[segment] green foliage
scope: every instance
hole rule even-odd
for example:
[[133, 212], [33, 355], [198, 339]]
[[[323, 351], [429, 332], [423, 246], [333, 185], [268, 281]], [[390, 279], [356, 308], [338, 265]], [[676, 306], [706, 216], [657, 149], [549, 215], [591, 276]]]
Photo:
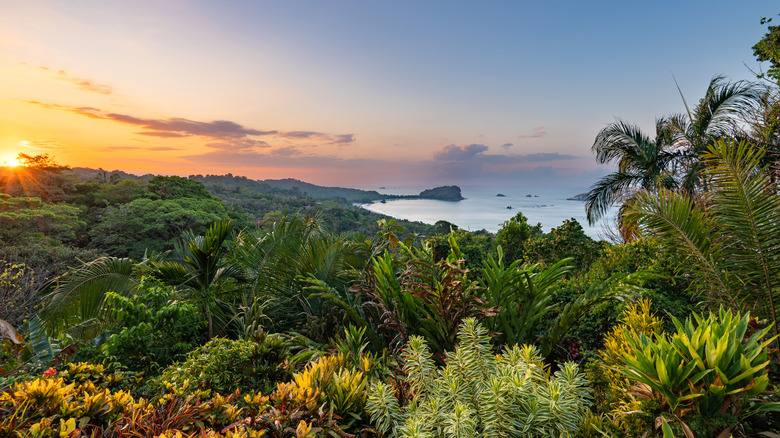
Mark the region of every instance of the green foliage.
[[526, 436], [531, 437], [571, 436], [588, 407], [589, 397], [585, 379], [580, 376], [574, 363], [567, 363], [551, 378], [536, 348], [528, 346], [507, 348], [502, 354], [492, 355], [487, 331], [472, 319], [466, 319], [459, 332], [460, 342], [456, 351], [447, 353], [447, 367], [436, 368], [424, 338], [412, 337], [404, 351], [404, 384], [408, 384], [408, 404], [401, 405], [397, 388], [379, 381], [369, 389], [367, 409], [380, 432], [389, 436], [480, 437]]
[[[690, 288], [693, 279], [686, 275], [680, 275], [681, 270], [685, 268], [684, 257], [677, 253], [674, 247], [662, 245], [658, 240], [648, 237], [629, 243], [609, 246], [605, 248], [600, 258], [593, 263], [588, 271], [580, 274], [561, 285], [561, 291], [556, 300], [563, 303], [571, 301], [579, 294], [594, 284], [600, 283], [612, 277], [617, 278], [624, 277], [636, 272], [645, 272], [649, 274], [636, 283], [642, 289], [637, 291], [642, 298], [650, 300], [652, 304], [651, 310], [663, 317], [665, 330], [675, 329], [668, 314], [683, 320], [692, 312], [699, 300]], [[580, 349], [587, 351], [601, 349], [605, 335], [618, 323], [624, 310], [624, 302], [613, 300], [594, 304], [578, 319], [577, 323], [566, 336], [568, 344], [576, 342]]]
[[[761, 40], [753, 46], [753, 53], [758, 61], [770, 61], [770, 66], [765, 75], [777, 81], [780, 85], [780, 26], [773, 26], [769, 25], [767, 29], [767, 33], [763, 36]], [[774, 19], [763, 17], [760, 24], [765, 24], [769, 23]], [[758, 76], [763, 77], [764, 73]]]
[[770, 320], [775, 326], [779, 322], [777, 304], [780, 297], [780, 258], [780, 200], [777, 183], [759, 166], [764, 152], [750, 147], [748, 143], [720, 140], [709, 147], [703, 158], [710, 184], [707, 198], [693, 198], [665, 191], [657, 195], [646, 193], [627, 212], [626, 220], [648, 234], [653, 234], [666, 238], [688, 256], [689, 266], [697, 275], [701, 292], [707, 292], [708, 298], [717, 297], [734, 309], [755, 309], [756, 315]]
[[601, 246], [586, 234], [575, 218], [564, 220], [563, 224], [554, 228], [549, 232], [541, 236], [532, 237], [523, 245], [524, 259], [530, 262], [549, 266], [565, 258], [572, 258], [573, 267], [578, 271], [585, 270], [596, 260], [601, 256]]
[[55, 289], [46, 302], [41, 314], [50, 329], [57, 333], [70, 333], [80, 338], [88, 340], [95, 336], [100, 326], [99, 318], [103, 315], [106, 293], [112, 292], [125, 296], [132, 294], [138, 286], [138, 280], [135, 276], [137, 265], [130, 259], [103, 257], [87, 263], [62, 275], [59, 279]]
[[383, 255], [372, 258], [366, 278], [352, 289], [366, 298], [366, 306], [370, 311], [368, 317], [385, 336], [394, 350], [412, 335], [423, 335], [437, 354], [454, 348], [458, 329], [463, 319], [469, 317], [483, 317], [494, 312], [489, 303], [482, 299], [476, 283], [468, 277], [469, 272], [465, 267], [455, 237], [450, 235], [450, 254], [446, 260], [434, 262], [432, 248], [426, 244], [423, 248], [412, 248], [399, 244], [403, 255], [398, 261], [387, 249]]
[[[621, 371], [631, 380], [641, 384], [634, 390], [639, 397], [647, 399], [659, 398], [666, 409], [682, 420], [692, 411], [707, 420], [726, 414], [739, 418], [747, 398], [763, 393], [769, 382], [765, 370], [769, 363], [767, 347], [776, 337], [763, 339], [771, 328], [758, 329], [752, 328], [749, 314], [734, 314], [721, 308], [717, 316], [711, 312], [706, 318], [695, 315], [683, 324], [674, 319], [677, 330], [673, 335], [656, 334], [651, 338], [643, 334], [627, 337], [629, 350], [623, 353]], [[713, 431], [705, 430], [706, 436]], [[780, 404], [774, 408], [780, 410]]]
[[[542, 346], [542, 354], [548, 357], [552, 349], [590, 308], [606, 301], [621, 300], [636, 293], [640, 288], [636, 277], [642, 274], [624, 275], [614, 275], [600, 281], [591, 283], [565, 303], [557, 303], [553, 300], [559, 290], [561, 279], [572, 270], [568, 264], [572, 259], [564, 259], [543, 270], [539, 270], [539, 265], [521, 265], [518, 260], [506, 267], [502, 255], [502, 247], [498, 246], [498, 261], [490, 255], [483, 269], [483, 277], [480, 282], [485, 300], [497, 309], [497, 314], [488, 316], [485, 320], [485, 324], [491, 332], [500, 333], [499, 342], [506, 344], [530, 342], [539, 342]], [[541, 323], [553, 311], [557, 311], [557, 317], [551, 318], [546, 333], [542, 331]]]
[[269, 393], [275, 388], [277, 383], [290, 378], [290, 372], [282, 366], [289, 357], [289, 353], [280, 337], [273, 335], [263, 336], [256, 340], [231, 340], [223, 338], [215, 338], [204, 345], [196, 348], [187, 354], [186, 360], [169, 366], [155, 379], [150, 388], [153, 393], [156, 389], [164, 392], [167, 387], [187, 388], [185, 392], [191, 394], [198, 390], [227, 395], [239, 390], [243, 393], [259, 392]]
[[0, 320], [4, 320], [14, 326], [19, 326], [39, 310], [42, 304], [42, 298], [39, 293], [42, 285], [36, 283], [37, 279], [34, 271], [23, 264], [10, 264], [0, 260]]
[[146, 190], [152, 195], [152, 199], [159, 199], [164, 200], [180, 198], [196, 198], [213, 199], [206, 189], [203, 183], [182, 177], [174, 176], [161, 176], [157, 175], [147, 182]]
[[51, 238], [54, 242], [73, 243], [85, 225], [79, 218], [79, 211], [77, 207], [66, 204], [52, 204], [35, 197], [14, 197], [4, 193], [0, 193], [0, 244], [21, 244], [43, 238]]
[[528, 219], [519, 211], [515, 216], [504, 222], [496, 234], [496, 244], [504, 248], [506, 261], [511, 262], [523, 259], [523, 252], [525, 243], [530, 239], [542, 235], [542, 228], [540, 222], [533, 226], [528, 223]]
[[150, 278], [143, 278], [136, 295], [125, 297], [112, 292], [106, 293], [106, 310], [109, 320], [117, 323], [113, 333], [99, 349], [95, 360], [109, 364], [118, 364], [129, 370], [143, 372], [148, 375], [157, 373], [161, 369], [180, 359], [203, 341], [203, 320], [197, 307], [190, 302], [180, 300], [171, 288], [164, 286]]
[[172, 241], [188, 230], [196, 234], [204, 233], [212, 223], [222, 218], [228, 218], [227, 208], [218, 200], [203, 198], [180, 198], [157, 200], [141, 198], [120, 206], [107, 208], [104, 216], [96, 226], [90, 230], [91, 245], [117, 257], [141, 258], [147, 251], [160, 252], [173, 249]]

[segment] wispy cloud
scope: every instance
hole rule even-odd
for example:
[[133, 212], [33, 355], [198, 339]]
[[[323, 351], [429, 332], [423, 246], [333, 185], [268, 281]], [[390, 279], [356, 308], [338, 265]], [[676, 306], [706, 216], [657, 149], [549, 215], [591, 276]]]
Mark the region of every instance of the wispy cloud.
[[64, 149], [67, 147], [60, 143], [54, 141], [46, 140], [28, 140], [20, 142], [20, 146], [29, 148], [33, 149], [44, 150], [55, 150]]
[[540, 126], [535, 128], [534, 127], [533, 133], [526, 135], [518, 135], [518, 139], [540, 138], [544, 137], [548, 134], [544, 126]]
[[501, 147], [502, 149], [506, 150], [514, 146], [513, 143], [504, 143], [506, 144], [502, 144]]
[[75, 77], [70, 75], [65, 70], [55, 70], [44, 66], [40, 66], [40, 69], [54, 74], [58, 80], [71, 83], [75, 85], [80, 89], [91, 92], [107, 95], [115, 94], [115, 89], [111, 85], [101, 84], [89, 79]]
[[280, 147], [290, 147], [289, 141], [301, 141], [307, 143], [293, 146], [313, 146], [318, 144], [345, 145], [355, 141], [354, 134], [342, 134], [334, 135], [313, 131], [294, 131], [262, 130], [246, 127], [236, 122], [225, 120], [217, 120], [209, 122], [197, 121], [179, 117], [163, 118], [144, 118], [131, 115], [112, 112], [92, 107], [81, 107], [47, 103], [36, 101], [26, 101], [27, 103], [50, 109], [68, 112], [95, 119], [106, 120], [142, 128], [135, 134], [160, 138], [171, 138], [202, 137], [213, 140], [205, 145], [213, 149], [224, 150], [244, 151], [259, 148], [267, 148], [275, 146], [266, 141], [257, 139], [252, 137], [262, 137], [275, 138], [285, 142]]

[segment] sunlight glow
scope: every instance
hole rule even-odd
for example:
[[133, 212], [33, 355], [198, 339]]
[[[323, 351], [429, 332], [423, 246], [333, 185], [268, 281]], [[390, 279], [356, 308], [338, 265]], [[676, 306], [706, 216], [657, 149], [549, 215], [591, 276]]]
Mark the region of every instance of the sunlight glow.
[[21, 165], [21, 163], [17, 158], [11, 157], [6, 157], [3, 161], [3, 166], [6, 167], [17, 167]]

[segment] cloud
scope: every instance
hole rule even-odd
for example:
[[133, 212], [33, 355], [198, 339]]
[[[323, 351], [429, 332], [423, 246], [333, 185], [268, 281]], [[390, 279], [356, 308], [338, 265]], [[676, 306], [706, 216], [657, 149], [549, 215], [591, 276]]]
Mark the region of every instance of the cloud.
[[537, 138], [541, 138], [546, 136], [547, 135], [547, 131], [546, 131], [544, 126], [540, 126], [535, 128], [534, 127], [533, 133], [528, 135], [518, 135], [517, 139], [518, 138], [520, 139]]
[[112, 147], [107, 147], [100, 149], [103, 151], [113, 151], [132, 150], [136, 150], [143, 149], [143, 148], [135, 146], [110, 146]]
[[214, 149], [226, 151], [231, 151], [252, 150], [258, 148], [267, 148], [272, 146], [264, 141], [245, 138], [225, 142], [211, 143], [206, 144], [207, 147]]
[[54, 141], [44, 140], [28, 140], [20, 142], [20, 146], [29, 148], [33, 149], [44, 150], [55, 150], [64, 149], [67, 147], [60, 143]]
[[289, 132], [284, 132], [278, 133], [278, 137], [287, 138], [301, 139], [318, 138], [326, 135], [318, 132], [306, 131], [291, 131]]
[[331, 143], [336, 144], [347, 144], [355, 141], [354, 134], [345, 134], [341, 135], [338, 135], [334, 136], [332, 141], [331, 142]]
[[164, 146], [158, 146], [160, 147], [155, 147], [147, 148], [147, 150], [152, 151], [168, 151], [181, 150], [181, 148], [177, 148]]
[[580, 158], [575, 156], [555, 153], [519, 154], [490, 154], [484, 153], [490, 148], [481, 144], [473, 144], [458, 146], [453, 144], [439, 147], [433, 154], [430, 168], [433, 174], [442, 178], [462, 179], [489, 179], [498, 174], [507, 174], [535, 167], [534, 163], [545, 163]]
[[513, 143], [506, 143], [502, 145], [501, 144], [501, 148], [506, 150], [507, 149], [511, 148], [513, 145], [514, 147]]
[[299, 155], [302, 153], [296, 147], [292, 146], [287, 146], [289, 147], [284, 147], [276, 149], [270, 152], [272, 155], [284, 157], [289, 157]]
[[[184, 118], [173, 117], [161, 119], [143, 118], [125, 114], [115, 113], [92, 107], [80, 107], [47, 103], [36, 101], [25, 101], [27, 103], [50, 109], [73, 113], [94, 119], [107, 120], [138, 127], [143, 129], [135, 134], [139, 135], [160, 138], [204, 137], [215, 141], [205, 144], [210, 148], [222, 150], [247, 150], [273, 147], [268, 142], [256, 139], [251, 137], [270, 137], [279, 139], [321, 144], [345, 145], [355, 141], [354, 134], [346, 134], [332, 135], [325, 133], [313, 131], [293, 131], [261, 130], [245, 127], [235, 122], [226, 120], [217, 120], [209, 122], [196, 121]], [[296, 147], [313, 146], [317, 144], [297, 144]]]
[[56, 71], [47, 67], [41, 66], [40, 69], [55, 74], [57, 79], [63, 81], [73, 83], [80, 89], [91, 92], [107, 95], [115, 94], [115, 88], [109, 85], [97, 83], [89, 79], [80, 78], [72, 76], [63, 70]]
[[433, 154], [433, 159], [436, 161], [464, 161], [469, 160], [489, 149], [487, 146], [480, 144], [474, 144], [459, 146], [452, 144], [439, 147]]
[[312, 140], [328, 144], [334, 144], [341, 145], [350, 143], [355, 141], [354, 134], [330, 135], [325, 133], [310, 131], [289, 131], [287, 132], [279, 132], [276, 137], [287, 139], [303, 139]]

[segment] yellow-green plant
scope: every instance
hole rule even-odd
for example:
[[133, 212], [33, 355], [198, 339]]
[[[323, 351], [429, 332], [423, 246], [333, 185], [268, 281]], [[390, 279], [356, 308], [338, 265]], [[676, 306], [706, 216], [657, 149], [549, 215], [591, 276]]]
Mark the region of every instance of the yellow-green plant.
[[[667, 410], [682, 420], [686, 414], [695, 413], [705, 418], [712, 418], [729, 414], [739, 419], [747, 399], [764, 391], [769, 383], [766, 368], [769, 363], [767, 346], [777, 338], [763, 339], [772, 328], [751, 329], [749, 314], [735, 314], [722, 308], [717, 315], [710, 313], [706, 318], [695, 314], [683, 324], [673, 317], [676, 332], [670, 336], [656, 333], [652, 338], [642, 334], [637, 337], [628, 337], [629, 351], [623, 353], [621, 371], [636, 384], [633, 392], [642, 397], [660, 399], [662, 410]], [[780, 403], [771, 404], [766, 403], [761, 410], [780, 410]]]
[[514, 436], [537, 437], [571, 437], [591, 401], [585, 379], [579, 374], [575, 364], [567, 363], [551, 377], [536, 347], [528, 346], [506, 348], [502, 354], [493, 355], [486, 330], [471, 317], [463, 321], [459, 334], [460, 341], [456, 350], [447, 353], [446, 367], [437, 369], [424, 338], [412, 337], [403, 352], [405, 377], [402, 387], [408, 385], [408, 393], [403, 394], [408, 403], [399, 403], [399, 391], [389, 383], [377, 382], [370, 387], [366, 408], [380, 433], [396, 437], [497, 437]]

